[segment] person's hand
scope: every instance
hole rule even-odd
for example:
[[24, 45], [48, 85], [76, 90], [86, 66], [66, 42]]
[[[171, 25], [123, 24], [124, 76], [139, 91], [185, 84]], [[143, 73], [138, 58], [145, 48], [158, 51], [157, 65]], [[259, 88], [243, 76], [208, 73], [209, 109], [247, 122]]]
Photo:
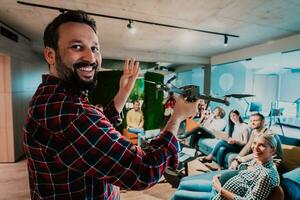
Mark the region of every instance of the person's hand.
[[185, 100], [184, 100], [183, 96], [179, 96], [176, 100], [174, 111], [164, 129], [164, 131], [162, 131], [162, 133], [166, 131], [170, 132], [176, 135], [178, 133], [178, 129], [181, 122], [186, 119], [190, 117], [192, 117], [196, 115], [198, 108], [198, 106], [199, 100], [195, 102], [188, 102]]
[[237, 141], [232, 138], [230, 136], [227, 141], [229, 145], [230, 144], [235, 144], [236, 142]]
[[134, 59], [128, 60], [130, 59], [126, 59], [124, 65], [123, 74], [120, 79], [119, 88], [120, 86], [119, 90], [114, 99], [114, 103], [115, 107], [118, 112], [121, 112], [133, 88], [136, 80], [139, 74], [139, 62]]
[[123, 73], [123, 74], [120, 80], [120, 90], [124, 91], [122, 92], [126, 92], [130, 93], [134, 86], [136, 80], [139, 74], [139, 62], [134, 59], [126, 59], [124, 64]]
[[198, 106], [199, 100], [195, 102], [188, 102], [185, 100], [184, 100], [183, 96], [179, 96], [176, 100], [176, 101], [173, 114], [172, 113], [172, 117], [174, 117], [181, 121], [182, 121], [187, 118], [192, 117], [196, 115], [198, 110]]
[[213, 182], [212, 180], [213, 186], [218, 193], [221, 189], [222, 187], [222, 186], [219, 179], [220, 177], [220, 175], [217, 175], [213, 177]]
[[230, 165], [229, 169], [231, 169], [236, 170], [239, 164], [237, 160], [233, 160]]

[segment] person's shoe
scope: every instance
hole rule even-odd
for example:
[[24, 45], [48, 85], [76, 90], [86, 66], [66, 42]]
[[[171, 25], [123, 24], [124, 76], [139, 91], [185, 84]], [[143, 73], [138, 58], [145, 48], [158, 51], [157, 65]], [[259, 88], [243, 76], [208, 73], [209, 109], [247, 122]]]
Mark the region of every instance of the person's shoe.
[[204, 165], [209, 169], [213, 171], [218, 171], [222, 169], [218, 166], [207, 164]]
[[205, 157], [204, 158], [200, 158], [199, 161], [203, 163], [212, 163], [212, 159], [210, 160]]

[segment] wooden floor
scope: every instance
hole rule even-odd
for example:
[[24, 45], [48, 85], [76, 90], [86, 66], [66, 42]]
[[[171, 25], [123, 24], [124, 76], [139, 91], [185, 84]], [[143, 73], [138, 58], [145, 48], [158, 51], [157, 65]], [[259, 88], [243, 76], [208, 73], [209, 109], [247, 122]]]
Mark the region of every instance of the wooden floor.
[[[29, 200], [30, 198], [28, 180], [26, 165], [26, 160], [22, 160], [16, 163], [0, 163], [0, 200]], [[176, 189], [171, 187], [170, 183], [159, 183], [151, 188], [143, 191], [121, 191], [121, 199], [124, 200], [169, 200], [172, 196]], [[201, 163], [197, 159], [189, 163], [189, 175], [204, 173], [200, 170], [207, 170], [207, 167]], [[300, 129], [296, 129], [288, 127], [283, 127], [285, 135], [289, 137], [300, 138]], [[278, 126], [273, 126], [272, 129], [276, 132], [280, 134], [282, 132]]]
[[[0, 163], [0, 200], [29, 200], [30, 198], [28, 180], [26, 165], [26, 160], [22, 160], [16, 163]], [[121, 199], [124, 200], [169, 200], [172, 196], [176, 189], [172, 187], [169, 183], [162, 181], [162, 182], [146, 190], [142, 191], [121, 191]], [[189, 175], [203, 173], [197, 170], [208, 169], [204, 165], [197, 160], [195, 160], [189, 163]]]
[[18, 200], [25, 200], [30, 199], [28, 177], [25, 160], [23, 160], [16, 163], [6, 163], [8, 164], [1, 163], [0, 166], [0, 199], [3, 200], [7, 200], [11, 199]]

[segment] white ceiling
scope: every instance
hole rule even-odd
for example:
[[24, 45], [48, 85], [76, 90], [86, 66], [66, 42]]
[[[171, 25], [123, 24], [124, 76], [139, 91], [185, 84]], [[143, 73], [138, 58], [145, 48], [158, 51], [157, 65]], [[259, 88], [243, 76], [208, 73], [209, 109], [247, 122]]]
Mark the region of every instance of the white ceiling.
[[[294, 0], [70, 0], [66, 1], [58, 0], [23, 0], [27, 2], [71, 9], [79, 9], [95, 13], [167, 24], [192, 28], [239, 35], [241, 38], [230, 38], [228, 47], [223, 47], [224, 37], [215, 35], [138, 23], [134, 23], [137, 29], [135, 34], [129, 33], [126, 27], [127, 21], [97, 17], [93, 17], [97, 22], [101, 45], [101, 50], [104, 58], [117, 59], [123, 59], [127, 56], [136, 57], [142, 61], [177, 63], [210, 63], [210, 57], [255, 45], [266, 43], [270, 41], [300, 33], [300, 0]], [[0, 0], [0, 20], [29, 37], [32, 42], [32, 47], [37, 51], [42, 51], [42, 34], [45, 27], [59, 12], [57, 11], [17, 4], [16, 0]]]

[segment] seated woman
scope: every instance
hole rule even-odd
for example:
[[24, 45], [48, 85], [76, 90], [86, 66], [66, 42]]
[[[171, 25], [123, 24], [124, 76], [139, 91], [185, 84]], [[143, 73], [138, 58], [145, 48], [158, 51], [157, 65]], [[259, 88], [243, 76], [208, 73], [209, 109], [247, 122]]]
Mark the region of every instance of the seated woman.
[[[179, 186], [172, 199], [174, 200], [199, 199], [211, 199], [209, 198], [218, 199], [259, 199], [263, 200], [268, 198], [275, 187], [279, 186], [279, 177], [272, 156], [276, 154], [277, 148], [281, 147], [277, 145], [276, 135], [272, 134], [263, 134], [254, 139], [252, 147], [254, 155], [254, 159], [248, 162], [240, 164], [239, 170], [223, 170], [221, 175], [217, 175], [212, 178], [212, 176], [221, 172], [213, 172], [187, 177], [183, 178]], [[214, 191], [210, 192], [213, 187]]]
[[279, 185], [279, 176], [275, 166], [273, 162], [272, 157], [276, 153], [277, 141], [274, 134], [263, 134], [253, 140], [252, 149], [254, 155], [254, 159], [252, 161], [245, 163], [246, 170], [240, 170], [239, 173], [231, 178], [222, 186], [220, 180], [220, 176], [215, 176], [213, 179], [213, 186], [217, 194], [212, 198], [216, 200], [223, 199], [259, 199], [263, 200], [268, 198], [271, 193], [272, 189]]
[[229, 152], [231, 152], [238, 153], [248, 141], [249, 139], [249, 132], [247, 124], [244, 123], [241, 117], [239, 112], [237, 110], [233, 110], [229, 112], [228, 128], [228, 139], [226, 140], [220, 140], [209, 155], [202, 159], [201, 162], [211, 162], [214, 156], [215, 157], [217, 158], [217, 163], [219, 164], [219, 168], [223, 168], [224, 166], [224, 161], [225, 155]]
[[214, 110], [207, 119], [203, 122], [203, 127], [201, 123], [200, 126], [187, 133], [185, 137], [187, 137], [191, 136], [190, 141], [190, 146], [192, 147], [196, 147], [197, 144], [199, 139], [202, 138], [213, 138], [215, 137], [213, 131], [222, 131], [224, 130], [226, 126], [226, 122], [225, 119], [223, 119], [225, 115], [225, 110], [220, 107], [216, 107]]

